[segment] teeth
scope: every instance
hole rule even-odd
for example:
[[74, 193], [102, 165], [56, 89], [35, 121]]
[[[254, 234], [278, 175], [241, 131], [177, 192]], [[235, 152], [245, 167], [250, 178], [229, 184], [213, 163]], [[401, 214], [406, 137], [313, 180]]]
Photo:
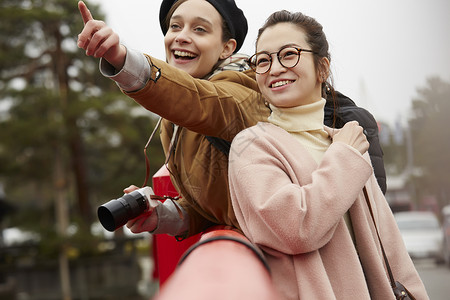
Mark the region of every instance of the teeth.
[[182, 51], [176, 50], [175, 49], [174, 53], [176, 56], [185, 57], [196, 57], [196, 55], [189, 52]]
[[273, 83], [271, 87], [273, 88], [278, 87], [285, 85], [286, 85], [292, 82], [293, 81], [285, 80], [284, 81], [280, 81]]

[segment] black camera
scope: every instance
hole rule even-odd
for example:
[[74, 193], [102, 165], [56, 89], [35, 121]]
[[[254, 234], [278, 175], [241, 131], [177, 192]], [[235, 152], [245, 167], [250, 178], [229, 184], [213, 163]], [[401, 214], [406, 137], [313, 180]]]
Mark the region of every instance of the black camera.
[[105, 229], [111, 232], [124, 225], [130, 220], [140, 215], [149, 209], [149, 202], [150, 194], [152, 191], [150, 187], [145, 187], [127, 194], [117, 199], [113, 199], [99, 207], [97, 212], [99, 221]]

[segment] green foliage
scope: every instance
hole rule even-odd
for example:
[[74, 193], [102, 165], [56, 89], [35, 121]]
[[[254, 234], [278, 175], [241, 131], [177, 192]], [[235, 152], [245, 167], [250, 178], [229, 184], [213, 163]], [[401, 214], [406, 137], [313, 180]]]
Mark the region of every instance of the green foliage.
[[[70, 222], [87, 231], [99, 204], [122, 195], [122, 189], [131, 184], [141, 185], [145, 177], [145, 162], [143, 148], [156, 122], [155, 116], [124, 95], [112, 81], [103, 77], [98, 70], [98, 60], [86, 56], [84, 52], [76, 47], [77, 36], [84, 26], [77, 7], [77, 0], [49, 0], [41, 1], [19, 0], [0, 0], [0, 182], [4, 183], [7, 198], [18, 208], [16, 215], [10, 217], [6, 225], [26, 228], [40, 232], [48, 245], [52, 245], [52, 239], [56, 244], [55, 213], [56, 190], [63, 189], [70, 211]], [[149, 147], [152, 175], [163, 164], [164, 160], [158, 134]], [[102, 19], [97, 6], [87, 3], [93, 14]], [[58, 178], [56, 170], [58, 162], [62, 167], [63, 175]], [[86, 237], [77, 237], [81, 242]], [[75, 244], [90, 244], [85, 242]]]

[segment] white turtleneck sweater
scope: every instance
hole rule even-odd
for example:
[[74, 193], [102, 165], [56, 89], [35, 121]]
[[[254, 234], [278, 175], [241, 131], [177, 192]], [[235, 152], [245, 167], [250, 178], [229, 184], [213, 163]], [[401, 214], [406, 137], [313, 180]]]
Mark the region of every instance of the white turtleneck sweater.
[[311, 104], [288, 108], [280, 108], [270, 105], [272, 112], [268, 119], [269, 122], [284, 129], [288, 132], [307, 148], [317, 163], [320, 162], [325, 152], [331, 144], [331, 140], [328, 138], [328, 134], [324, 129], [324, 108], [326, 101], [324, 98]]

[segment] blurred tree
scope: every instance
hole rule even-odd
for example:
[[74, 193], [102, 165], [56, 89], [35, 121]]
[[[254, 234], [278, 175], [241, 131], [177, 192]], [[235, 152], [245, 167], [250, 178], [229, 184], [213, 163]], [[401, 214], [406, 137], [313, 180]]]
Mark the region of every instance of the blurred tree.
[[[7, 198], [14, 202], [17, 212], [8, 225], [38, 232], [40, 237], [39, 258], [45, 257], [58, 258], [62, 299], [71, 300], [70, 274], [68, 260], [69, 253], [92, 254], [96, 251], [96, 242], [90, 233], [90, 225], [94, 221], [96, 206], [122, 194], [122, 189], [131, 184], [141, 184], [145, 176], [145, 163], [143, 148], [156, 122], [155, 116], [124, 95], [112, 81], [104, 78], [98, 71], [98, 60], [86, 56], [76, 45], [77, 36], [84, 26], [75, 0], [0, 0], [0, 182], [4, 183]], [[153, 174], [164, 162], [162, 150], [157, 136], [149, 147], [151, 165]], [[88, 4], [94, 16], [102, 19], [97, 6]]]
[[[141, 184], [145, 176], [143, 148], [156, 121], [155, 116], [146, 111], [120, 92], [117, 86], [110, 80], [103, 78], [98, 71], [98, 60], [86, 56], [76, 45], [77, 36], [83, 26], [77, 7], [77, 0], [49, 0], [41, 1], [19, 0], [0, 0], [0, 178], [4, 183], [8, 198], [21, 205], [20, 225], [36, 230], [54, 230], [55, 216], [52, 211], [70, 210], [71, 221], [80, 221], [77, 225], [88, 229], [98, 205], [121, 195], [123, 188], [131, 184]], [[157, 135], [149, 148], [152, 175], [163, 163], [164, 159]], [[93, 14], [102, 19], [97, 6], [88, 4]], [[67, 207], [57, 207], [61, 202], [68, 203]], [[32, 209], [32, 213], [26, 212], [25, 207]]]
[[414, 166], [420, 168], [422, 174], [414, 179], [418, 197], [422, 197], [431, 195], [435, 197], [439, 200], [441, 206], [450, 202], [450, 179], [449, 175], [450, 157], [450, 132], [447, 128], [448, 117], [450, 114], [450, 84], [437, 77], [432, 77], [427, 80], [425, 87], [417, 89], [417, 97], [412, 100], [412, 109], [413, 113], [409, 122], [414, 156]]

